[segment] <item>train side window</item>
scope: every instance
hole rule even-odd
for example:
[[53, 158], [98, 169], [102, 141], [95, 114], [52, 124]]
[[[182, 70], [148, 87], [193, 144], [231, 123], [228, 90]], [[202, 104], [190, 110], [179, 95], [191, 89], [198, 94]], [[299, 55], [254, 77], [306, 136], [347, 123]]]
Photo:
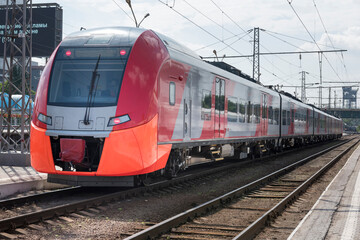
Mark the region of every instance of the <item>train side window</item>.
[[246, 114], [246, 104], [245, 104], [242, 102], [240, 102], [239, 105], [239, 122], [243, 122], [241, 123], [245, 122]]
[[289, 125], [289, 127], [291, 122], [290, 119], [290, 111], [286, 111], [286, 125]]
[[269, 106], [268, 114], [269, 116], [268, 115], [269, 119], [268, 120], [269, 124], [273, 124], [273, 107], [271, 106]]
[[309, 112], [306, 108], [306, 111], [305, 109], [306, 113], [304, 117], [305, 117], [305, 122], [308, 122], [309, 120], [310, 115], [309, 117]]
[[319, 119], [319, 124], [321, 130], [322, 127], [322, 116], [320, 114]]
[[247, 123], [252, 123], [252, 117], [253, 107], [251, 101], [249, 101], [247, 107]]
[[260, 104], [254, 104], [254, 109], [255, 119], [255, 123], [260, 123], [260, 113], [261, 115], [260, 108]]
[[211, 91], [206, 90], [202, 90], [202, 94], [201, 111], [201, 119], [206, 121], [211, 120], [211, 100], [212, 102], [211, 95]]
[[175, 105], [175, 95], [176, 91], [175, 84], [174, 82], [170, 82], [169, 87], [169, 104], [173, 106]]
[[279, 125], [279, 117], [280, 113], [279, 115], [279, 109], [277, 108], [275, 108], [274, 113], [274, 119], [273, 124], [275, 125]]
[[228, 115], [227, 113], [228, 122], [237, 122], [237, 117], [238, 113], [237, 106], [238, 105], [237, 102], [238, 102], [237, 98], [228, 96], [228, 102]]
[[287, 125], [286, 116], [286, 110], [283, 110], [282, 113], [282, 125]]
[[225, 107], [225, 80], [224, 80], [217, 78], [216, 77], [215, 95], [215, 110], [224, 111]]
[[267, 103], [267, 95], [265, 94], [263, 94], [263, 98], [262, 111], [262, 118], [265, 119], [268, 117], [267, 114], [267, 109], [268, 111], [267, 106], [268, 108]]
[[319, 120], [319, 114], [317, 114], [316, 117], [316, 128], [319, 128], [319, 122], [320, 118]]

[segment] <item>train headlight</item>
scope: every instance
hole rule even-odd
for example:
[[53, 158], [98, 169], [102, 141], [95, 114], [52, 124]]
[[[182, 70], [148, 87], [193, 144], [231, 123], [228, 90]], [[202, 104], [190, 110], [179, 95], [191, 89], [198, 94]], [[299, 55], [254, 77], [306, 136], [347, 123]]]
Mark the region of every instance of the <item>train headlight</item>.
[[123, 115], [118, 117], [113, 117], [109, 119], [108, 127], [117, 125], [127, 122], [131, 120], [129, 116], [130, 115], [125, 114], [127, 115]]
[[41, 113], [39, 113], [38, 118], [39, 121], [43, 123], [48, 125], [52, 125], [52, 118], [49, 116], [47, 116]]

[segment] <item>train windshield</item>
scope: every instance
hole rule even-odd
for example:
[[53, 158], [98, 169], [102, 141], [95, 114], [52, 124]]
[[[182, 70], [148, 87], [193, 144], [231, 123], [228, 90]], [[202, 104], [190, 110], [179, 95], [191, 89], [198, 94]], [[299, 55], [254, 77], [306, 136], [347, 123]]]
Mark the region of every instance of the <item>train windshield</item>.
[[48, 105], [79, 107], [86, 107], [89, 103], [89, 96], [91, 96], [91, 107], [110, 106], [116, 105], [118, 99], [125, 67], [130, 50], [129, 47], [122, 48], [120, 47], [60, 47], [57, 53], [54, 63], [49, 84]]

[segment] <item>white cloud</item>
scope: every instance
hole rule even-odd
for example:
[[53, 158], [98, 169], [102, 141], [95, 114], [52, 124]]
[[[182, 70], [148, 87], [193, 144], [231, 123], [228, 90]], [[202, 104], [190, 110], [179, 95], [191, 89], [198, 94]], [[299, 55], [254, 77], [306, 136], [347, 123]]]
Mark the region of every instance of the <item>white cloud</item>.
[[349, 28], [345, 30], [343, 34], [330, 34], [330, 36], [333, 40], [335, 46], [338, 46], [343, 47], [346, 49], [354, 50], [359, 51], [360, 49], [360, 26], [352, 26], [354, 27], [349, 27]]

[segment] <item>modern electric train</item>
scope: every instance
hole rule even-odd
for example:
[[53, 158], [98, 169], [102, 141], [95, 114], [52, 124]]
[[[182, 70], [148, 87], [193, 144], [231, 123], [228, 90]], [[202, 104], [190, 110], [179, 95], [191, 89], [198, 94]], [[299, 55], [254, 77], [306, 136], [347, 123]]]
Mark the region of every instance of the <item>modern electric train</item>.
[[271, 151], [280, 151], [286, 147], [342, 137], [342, 120], [304, 103], [287, 94], [279, 92], [257, 83], [240, 71], [222, 62], [206, 62], [186, 47], [167, 37], [151, 30], [121, 27], [113, 27], [81, 31], [66, 37], [52, 54], [43, 71], [37, 90], [31, 127], [31, 164], [37, 171], [49, 174], [48, 181], [73, 185], [94, 186], [133, 186], [152, 175], [164, 175], [172, 178], [191, 164], [191, 158], [200, 156], [211, 161], [221, 160], [226, 157], [241, 158], [260, 156]]

